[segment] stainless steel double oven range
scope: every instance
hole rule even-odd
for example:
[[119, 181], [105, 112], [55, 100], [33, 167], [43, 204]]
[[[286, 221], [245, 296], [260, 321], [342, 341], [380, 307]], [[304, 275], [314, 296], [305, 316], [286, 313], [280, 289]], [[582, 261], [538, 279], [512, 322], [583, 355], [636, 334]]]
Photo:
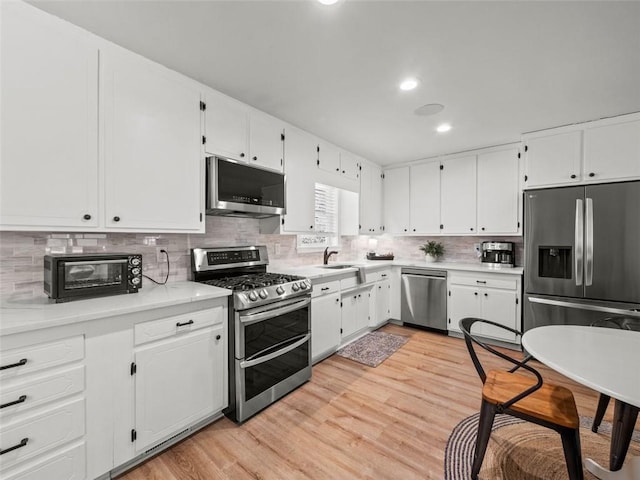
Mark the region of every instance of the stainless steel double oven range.
[[242, 422], [307, 381], [311, 378], [310, 320], [311, 280], [299, 276], [271, 273], [267, 273], [268, 257], [266, 246], [248, 246], [221, 248], [194, 248], [191, 253], [193, 280], [215, 286], [234, 290], [229, 302], [229, 406], [224, 413], [235, 422]]

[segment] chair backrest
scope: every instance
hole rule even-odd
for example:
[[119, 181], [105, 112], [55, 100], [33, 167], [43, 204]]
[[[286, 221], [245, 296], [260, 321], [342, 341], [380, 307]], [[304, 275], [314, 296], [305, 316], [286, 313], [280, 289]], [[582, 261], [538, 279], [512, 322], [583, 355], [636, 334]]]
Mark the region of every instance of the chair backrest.
[[526, 370], [533, 374], [537, 379], [537, 383], [528, 389], [517, 395], [503, 404], [504, 409], [508, 407], [541, 387], [543, 382], [541, 375], [538, 371], [526, 364], [532, 357], [528, 356], [521, 361], [507, 355], [497, 350], [491, 346], [481, 341], [475, 336], [471, 334], [472, 326], [477, 323], [485, 323], [508, 331], [518, 336], [522, 336], [521, 332], [501, 324], [489, 320], [471, 317], [467, 317], [459, 320], [459, 327], [464, 336], [466, 345], [474, 365], [483, 384], [486, 382], [486, 374], [475, 350], [474, 344], [493, 354], [502, 359], [514, 364], [514, 367], [508, 372], [512, 373], [521, 368]]

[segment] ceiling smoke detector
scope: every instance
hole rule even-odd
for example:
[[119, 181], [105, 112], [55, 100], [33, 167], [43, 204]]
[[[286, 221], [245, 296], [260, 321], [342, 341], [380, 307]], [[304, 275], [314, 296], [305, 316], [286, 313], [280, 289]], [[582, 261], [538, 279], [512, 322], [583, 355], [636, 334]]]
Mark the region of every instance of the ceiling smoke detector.
[[414, 113], [419, 116], [428, 116], [436, 114], [440, 112], [444, 109], [444, 105], [435, 103], [430, 103], [417, 108]]

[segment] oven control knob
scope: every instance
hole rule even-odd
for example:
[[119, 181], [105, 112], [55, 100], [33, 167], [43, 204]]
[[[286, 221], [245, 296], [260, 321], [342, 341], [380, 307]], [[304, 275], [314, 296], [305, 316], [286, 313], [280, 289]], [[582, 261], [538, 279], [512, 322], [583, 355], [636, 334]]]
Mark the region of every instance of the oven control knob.
[[279, 295], [281, 295], [285, 293], [285, 291], [283, 287], [282, 286], [278, 286], [276, 289], [276, 293]]
[[140, 277], [135, 277], [131, 279], [131, 283], [134, 285], [136, 285], [140, 284], [141, 280]]
[[259, 293], [260, 298], [265, 299], [269, 296], [268, 295], [267, 291], [263, 289]]
[[248, 294], [249, 301], [256, 301], [258, 298], [257, 294], [253, 291]]
[[132, 257], [130, 260], [130, 264], [133, 266], [137, 266], [140, 265], [141, 261], [139, 257]]
[[131, 273], [134, 275], [138, 275], [142, 272], [140, 272], [140, 268], [136, 267], [131, 270]]
[[299, 290], [299, 285], [297, 283], [293, 283], [292, 285], [292, 289], [295, 293], [296, 292]]
[[300, 289], [303, 290], [307, 289], [307, 284], [304, 282], [300, 282]]

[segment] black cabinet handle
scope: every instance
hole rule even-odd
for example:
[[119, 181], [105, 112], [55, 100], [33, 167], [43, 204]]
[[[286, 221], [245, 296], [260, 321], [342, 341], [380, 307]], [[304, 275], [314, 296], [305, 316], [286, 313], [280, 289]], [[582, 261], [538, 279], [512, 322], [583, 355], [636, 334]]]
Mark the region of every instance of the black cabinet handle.
[[388, 275], [386, 274], [381, 274], [381, 277], [385, 277]]
[[573, 173], [570, 178], [573, 179], [577, 178], [576, 177], [575, 173], [574, 175]]
[[13, 364], [5, 365], [0, 367], [0, 370], [3, 370], [20, 366], [24, 365], [27, 363], [27, 359], [23, 358], [18, 362]]
[[220, 340], [221, 339], [221, 335], [216, 335], [216, 340]]
[[594, 177], [595, 175], [595, 173], [591, 172], [589, 173], [589, 177]]
[[472, 227], [471, 226], [470, 231], [474, 231], [474, 228]]
[[485, 229], [485, 227], [481, 227], [481, 230], [484, 231]]
[[115, 222], [119, 222], [120, 221], [120, 217], [118, 216], [114, 216], [113, 219]]
[[481, 284], [485, 284], [488, 282], [484, 281], [476, 280], [476, 283]]
[[330, 290], [330, 287], [322, 287], [321, 290], [322, 291]]
[[190, 325], [194, 323], [194, 321], [193, 320], [189, 320], [189, 321], [181, 323], [180, 322], [176, 323], [176, 327], [178, 327]]
[[26, 446], [29, 440], [28, 438], [23, 438], [20, 442], [19, 444], [13, 446], [6, 449], [0, 450], [0, 455], [2, 455], [9, 452], [17, 449]]
[[488, 293], [484, 293], [484, 296], [487, 297], [488, 297]]
[[26, 395], [21, 395], [17, 400], [0, 405], [0, 409], [6, 408], [7, 407], [25, 402], [25, 401], [27, 397]]
[[476, 296], [479, 294], [476, 292], [474, 292], [474, 295]]
[[245, 157], [245, 153], [240, 153], [240, 158], [244, 158]]
[[257, 156], [253, 156], [253, 158], [251, 158], [255, 161], [257, 161]]
[[91, 215], [87, 214], [86, 213], [83, 217], [84, 220], [89, 220], [91, 219]]

